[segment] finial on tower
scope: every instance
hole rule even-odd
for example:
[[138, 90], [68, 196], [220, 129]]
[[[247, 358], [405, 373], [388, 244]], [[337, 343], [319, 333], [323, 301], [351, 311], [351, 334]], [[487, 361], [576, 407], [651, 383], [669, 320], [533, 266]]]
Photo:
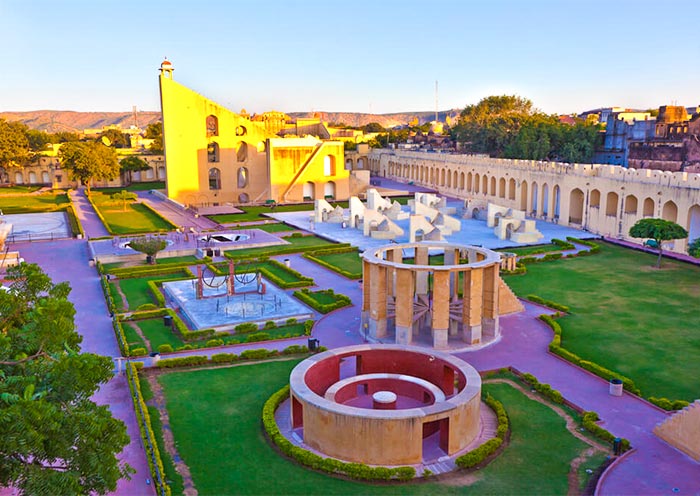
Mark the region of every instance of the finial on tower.
[[159, 70], [160, 70], [161, 74], [172, 79], [172, 74], [174, 69], [171, 62], [165, 57], [164, 61], [162, 62]]

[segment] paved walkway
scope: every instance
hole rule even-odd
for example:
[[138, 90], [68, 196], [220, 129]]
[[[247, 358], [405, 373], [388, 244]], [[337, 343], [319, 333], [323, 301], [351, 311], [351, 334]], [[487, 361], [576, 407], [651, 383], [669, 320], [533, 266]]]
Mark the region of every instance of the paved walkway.
[[[571, 401], [584, 409], [598, 411], [603, 425], [615, 435], [628, 438], [636, 451], [625, 457], [609, 471], [599, 487], [599, 494], [660, 494], [664, 493], [695, 494], [700, 493], [700, 464], [662, 442], [651, 433], [651, 428], [669, 415], [646, 402], [626, 393], [621, 397], [609, 396], [607, 382], [548, 353], [547, 346], [552, 337], [552, 331], [536, 318], [545, 309], [525, 302], [525, 312], [501, 318], [503, 337], [498, 343], [478, 351], [458, 353], [481, 371], [509, 366], [536, 375], [539, 380], [550, 384]], [[14, 244], [12, 249], [19, 249], [26, 261], [39, 263], [55, 281], [69, 280], [73, 289], [71, 299], [77, 307], [76, 323], [79, 331], [84, 337], [83, 350], [116, 357], [118, 349], [96, 271], [87, 264], [88, 254], [86, 241], [68, 240], [59, 242]], [[279, 258], [289, 258], [293, 269], [314, 278], [318, 285], [350, 296], [357, 305], [336, 311], [321, 318], [314, 328], [314, 337], [319, 338], [322, 345], [330, 348], [360, 343], [364, 340], [359, 328], [360, 317], [361, 285], [356, 281], [350, 281], [297, 255], [286, 255]], [[95, 398], [97, 402], [109, 404], [115, 416], [126, 422], [132, 442], [122, 453], [122, 458], [137, 470], [131, 481], [121, 481], [118, 490], [119, 494], [153, 494], [153, 486], [146, 484], [148, 470], [125, 377], [119, 375], [103, 387]], [[105, 232], [96, 215], [81, 193], [73, 193], [78, 215], [88, 236], [103, 236]], [[270, 343], [255, 343], [214, 349], [210, 351], [196, 350], [188, 354], [220, 353], [226, 351], [238, 353], [244, 349], [264, 347], [282, 349], [292, 344], [306, 344], [306, 337]], [[148, 203], [178, 225], [194, 225], [186, 222], [187, 214], [174, 212], [155, 197], [147, 198]]]

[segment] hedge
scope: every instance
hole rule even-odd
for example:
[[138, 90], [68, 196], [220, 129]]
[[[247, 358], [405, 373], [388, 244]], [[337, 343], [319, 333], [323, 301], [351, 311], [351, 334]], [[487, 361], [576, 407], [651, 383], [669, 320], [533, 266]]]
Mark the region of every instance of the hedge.
[[[334, 293], [332, 289], [311, 292], [305, 288], [300, 291], [296, 291], [292, 294], [303, 302], [317, 311], [324, 314], [328, 313], [332, 311], [352, 304], [351, 299], [345, 295]], [[316, 294], [325, 294], [323, 293], [334, 296], [336, 301], [328, 304], [321, 304], [311, 295]]]
[[557, 389], [552, 389], [550, 385], [545, 383], [540, 383], [536, 377], [531, 374], [527, 373], [522, 375], [522, 379], [534, 389], [542, 395], [546, 397], [555, 403], [559, 404], [563, 404], [564, 399], [561, 393]]
[[289, 397], [289, 385], [286, 385], [270, 397], [265, 403], [262, 413], [262, 420], [265, 431], [272, 442], [285, 454], [305, 466], [332, 474], [340, 474], [351, 478], [363, 480], [394, 480], [407, 481], [413, 479], [416, 475], [415, 469], [409, 466], [397, 467], [373, 467], [360, 463], [347, 463], [336, 459], [323, 457], [294, 445], [282, 435], [275, 420], [275, 412], [279, 405]]
[[147, 285], [156, 303], [160, 307], [165, 307], [165, 297], [159, 289], [158, 284], [154, 281], [150, 280], [147, 281]]
[[[318, 246], [314, 247], [301, 247], [293, 244], [288, 246], [280, 245], [276, 245], [265, 251], [256, 252], [255, 255], [245, 254], [241, 255], [236, 253], [237, 250], [230, 250], [223, 253], [225, 257], [235, 260], [254, 259], [262, 257], [268, 257], [288, 254], [297, 253], [303, 253], [310, 251], [318, 250]], [[350, 247], [350, 243], [341, 243], [334, 246], [336, 247]], [[296, 236], [292, 235], [291, 237], [304, 237], [302, 236]]]
[[575, 249], [575, 245], [572, 244], [572, 243], [555, 238], [553, 238], [550, 242], [558, 246], [563, 250], [570, 250]]
[[184, 272], [184, 278], [195, 278], [194, 274], [186, 267], [193, 264], [188, 262], [187, 266], [179, 266], [179, 264], [163, 265], [147, 265], [130, 267], [114, 268], [108, 271], [113, 276], [121, 279], [143, 277], [143, 276], [164, 275], [174, 274]]
[[509, 429], [509, 422], [507, 414], [501, 402], [492, 397], [490, 394], [486, 394], [483, 401], [497, 414], [498, 424], [495, 438], [489, 440], [475, 449], [455, 459], [456, 465], [461, 468], [470, 468], [480, 464], [497, 451], [505, 440]]
[[358, 252], [355, 247], [350, 246], [350, 247], [333, 248], [310, 251], [302, 254], [303, 257], [316, 263], [349, 279], [359, 279], [363, 276], [362, 272], [349, 272], [335, 265], [330, 264], [322, 259], [318, 258], [318, 256], [330, 254], [353, 252]]
[[211, 358], [203, 355], [196, 355], [162, 359], [157, 362], [156, 366], [160, 368], [166, 368], [189, 367], [205, 365], [220, 364], [230, 363], [241, 360], [260, 360], [275, 357], [281, 355], [300, 354], [309, 352], [308, 347], [301, 345], [291, 345], [280, 352], [276, 350], [258, 349], [245, 350], [239, 355], [228, 353], [221, 353], [212, 355]]
[[129, 345], [127, 341], [120, 321], [115, 318], [112, 323], [118, 343], [122, 356], [127, 357], [131, 356], [131, 351]]
[[551, 300], [545, 299], [533, 294], [525, 295], [525, 299], [529, 300], [529, 301], [543, 305], [553, 309], [568, 313], [570, 312], [570, 308], [568, 306], [560, 304]]
[[65, 210], [71, 230], [73, 236], [76, 237], [79, 235], [84, 238], [85, 234], [82, 226], [79, 219], [76, 214], [76, 210], [71, 195], [67, 194], [69, 204]]
[[129, 363], [126, 368], [126, 372], [137, 417], [141, 436], [146, 452], [152, 479], [155, 485], [157, 494], [171, 495], [171, 489], [165, 480], [165, 474], [162, 460], [153, 430], [149, 412], [142, 395], [138, 373], [138, 368], [135, 364]]
[[[605, 429], [594, 423], [600, 419], [597, 413], [592, 411], [583, 412], [582, 420], [582, 424], [584, 428], [597, 437], [605, 441], [612, 443], [618, 438]], [[621, 448], [623, 452], [627, 451], [631, 448], [629, 440], [620, 437], [621, 443]]]
[[586, 252], [579, 252], [579, 255], [585, 254], [589, 254], [598, 253], [600, 250], [600, 245], [592, 241], [579, 239], [574, 237], [568, 236], [566, 239], [571, 242], [581, 244], [591, 248]]
[[680, 410], [686, 407], [690, 404], [688, 401], [682, 400], [670, 400], [664, 397], [660, 398], [652, 397], [647, 398], [649, 402], [667, 411]]
[[109, 287], [109, 282], [105, 276], [101, 276], [101, 284], [105, 299], [109, 310], [111, 314], [116, 313], [116, 306], [112, 297]]
[[[266, 259], [266, 257], [255, 257], [258, 264], [247, 272], [259, 271], [263, 277], [277, 286], [283, 289], [288, 289], [316, 285], [313, 279], [305, 276], [298, 272], [288, 267], [284, 264], [276, 260], [270, 259]], [[292, 277], [298, 279], [295, 281], [288, 281], [279, 277], [264, 265], [266, 264], [273, 265], [276, 269], [287, 273]], [[218, 275], [224, 276], [229, 274], [213, 265], [208, 265], [212, 272]]]

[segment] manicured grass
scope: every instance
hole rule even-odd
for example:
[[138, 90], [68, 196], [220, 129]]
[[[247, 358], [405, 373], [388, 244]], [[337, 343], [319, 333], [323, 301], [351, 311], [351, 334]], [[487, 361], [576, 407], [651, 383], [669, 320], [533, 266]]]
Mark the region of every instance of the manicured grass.
[[176, 227], [172, 223], [157, 215], [150, 209], [143, 204], [135, 202], [127, 202], [125, 209], [121, 201], [111, 199], [110, 194], [113, 192], [105, 192], [93, 191], [91, 195], [92, 204], [98, 209], [108, 226], [111, 233], [121, 235], [174, 230]]
[[[193, 255], [186, 255], [186, 256], [162, 258], [156, 258], [156, 264], [159, 265], [196, 265], [204, 263], [202, 259], [200, 259]], [[136, 264], [132, 262], [119, 262], [102, 264], [102, 268], [105, 273], [109, 273], [114, 269], [129, 267], [140, 266], [144, 267], [148, 266], [145, 260], [142, 263]]]
[[353, 252], [335, 253], [315, 255], [313, 256], [332, 266], [349, 273], [358, 275], [357, 279], [362, 277], [363, 265], [362, 260], [358, 251], [351, 251]]
[[653, 268], [657, 256], [602, 243], [600, 253], [592, 256], [528, 265], [528, 274], [521, 276], [507, 276], [506, 283], [519, 295], [533, 294], [569, 306], [572, 313], [558, 320], [563, 330], [562, 347], [586, 359], [618, 372], [634, 380], [644, 395], [692, 401], [700, 396], [700, 390], [696, 378], [700, 376], [700, 313], [700, 267], [665, 259], [661, 271]]
[[125, 336], [125, 337], [130, 349], [139, 348], [143, 348], [147, 349], [147, 345], [134, 329], [128, 322], [123, 322], [122, 326]]
[[[227, 256], [235, 259], [248, 258], [256, 258], [262, 256], [270, 257], [277, 254], [290, 253], [290, 245], [277, 245], [264, 247], [233, 250], [229, 250], [225, 252]], [[323, 239], [313, 235], [308, 236], [290, 236], [283, 238], [291, 244], [295, 252], [300, 252], [320, 248], [333, 246], [335, 243]]]
[[58, 211], [63, 209], [68, 205], [69, 201], [67, 194], [63, 192], [57, 193], [46, 193], [35, 195], [7, 196], [0, 196], [0, 209], [5, 214], [33, 213]]
[[147, 404], [148, 411], [150, 416], [152, 429], [154, 433], [163, 464], [163, 468], [166, 481], [170, 487], [172, 495], [179, 495], [184, 493], [184, 484], [181, 476], [176, 470], [171, 457], [165, 449], [163, 437], [162, 421], [157, 407], [148, 405], [154, 397], [148, 380], [139, 375], [140, 386], [144, 400]]
[[172, 274], [124, 279], [120, 279], [117, 281], [128, 302], [128, 311], [135, 311], [140, 305], [148, 303], [155, 304], [146, 281], [166, 281], [183, 279], [188, 278], [187, 274], [183, 271]]
[[117, 282], [113, 281], [108, 283], [109, 291], [115, 306], [116, 311], [121, 313], [127, 310], [124, 307], [123, 302], [118, 290]]
[[288, 381], [289, 373], [298, 361], [290, 360], [239, 366], [230, 368], [168, 373], [158, 377], [164, 391], [172, 429], [179, 452], [191, 470], [196, 488], [201, 495], [220, 494], [369, 494], [566, 494], [569, 464], [586, 446], [566, 431], [564, 420], [547, 407], [526, 397], [519, 391], [506, 384], [486, 384], [483, 388], [503, 403], [509, 415], [512, 428], [511, 443], [496, 460], [486, 467], [473, 473], [474, 483], [469, 486], [460, 486], [453, 481], [395, 485], [377, 485], [338, 479], [306, 469], [279, 455], [267, 442], [262, 432], [260, 421], [262, 406], [269, 396]]
[[135, 322], [149, 341], [151, 351], [157, 351], [159, 346], [163, 344], [168, 344], [172, 346], [173, 350], [186, 344], [168, 327], [164, 326], [163, 322], [163, 318], [157, 318], [155, 319], [146, 319]]
[[139, 182], [133, 183], [128, 186], [124, 187], [106, 188], [100, 188], [92, 189], [93, 192], [99, 192], [108, 195], [119, 192], [123, 190], [132, 191], [164, 190], [166, 186], [164, 181], [154, 181], [152, 182]]
[[43, 186], [37, 185], [28, 186], [18, 185], [11, 186], [6, 186], [0, 187], [0, 195], [13, 195], [25, 193], [30, 193], [38, 190]]
[[229, 227], [228, 229], [234, 230], [253, 229], [258, 229], [269, 233], [280, 232], [293, 231], [297, 229], [288, 225], [283, 223], [275, 222], [276, 223], [258, 224], [241, 226]]

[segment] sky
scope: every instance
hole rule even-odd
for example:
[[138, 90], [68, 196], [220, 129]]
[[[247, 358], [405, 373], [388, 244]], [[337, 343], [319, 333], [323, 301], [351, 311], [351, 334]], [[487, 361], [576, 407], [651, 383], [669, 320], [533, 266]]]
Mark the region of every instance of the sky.
[[298, 0], [121, 0], [112, 2], [73, 0], [0, 0], [0, 64], [0, 111], [53, 110], [106, 111], [159, 110], [158, 69], [165, 56], [173, 63], [175, 80], [234, 111], [263, 112], [267, 110], [384, 113], [435, 110], [437, 93], [439, 110], [462, 108], [490, 95], [514, 94], [531, 99], [535, 107], [547, 113], [569, 114], [599, 107], [655, 108], [665, 104], [700, 105], [700, 38], [695, 27], [700, 16], [700, 0], [479, 0], [371, 0], [334, 1]]

